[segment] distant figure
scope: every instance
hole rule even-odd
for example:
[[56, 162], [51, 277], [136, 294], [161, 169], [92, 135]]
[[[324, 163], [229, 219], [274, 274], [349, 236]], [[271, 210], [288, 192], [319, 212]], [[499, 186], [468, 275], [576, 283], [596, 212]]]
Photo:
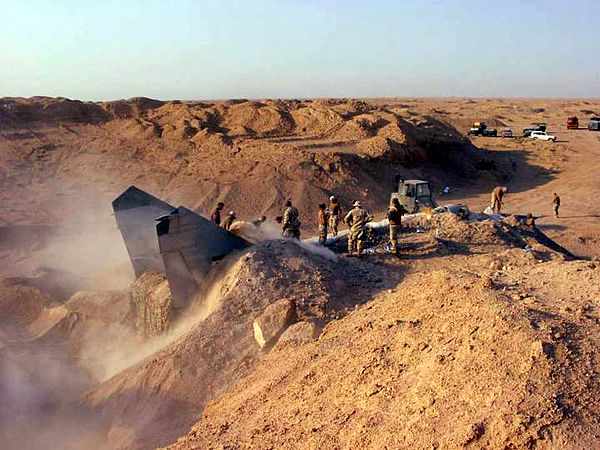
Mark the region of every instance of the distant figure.
[[558, 193], [554, 193], [552, 202], [553, 208], [554, 213], [557, 218], [559, 217], [560, 197], [556, 194]]
[[398, 236], [402, 225], [401, 224], [402, 215], [407, 212], [405, 208], [400, 204], [398, 199], [394, 197], [388, 211], [387, 216], [389, 223], [389, 239], [391, 247], [392, 252], [397, 255], [399, 254], [398, 241]]
[[221, 211], [222, 211], [224, 207], [224, 203], [223, 202], [219, 202], [216, 207], [213, 211], [211, 215], [211, 219], [216, 225], [220, 225], [221, 221]]
[[291, 237], [296, 239], [300, 239], [300, 228], [301, 224], [299, 220], [299, 214], [297, 208], [293, 206], [291, 200], [288, 200], [285, 205], [286, 207], [283, 217], [283, 222], [282, 226], [283, 232], [283, 236], [287, 237]]
[[222, 225], [225, 230], [230, 231], [231, 226], [232, 224], [236, 219], [236, 215], [234, 211], [230, 211], [223, 222], [223, 225]]
[[338, 225], [339, 221], [342, 216], [342, 211], [341, 206], [335, 196], [331, 196], [329, 200], [330, 200], [329, 205], [329, 225], [331, 229], [332, 236], [338, 236]]
[[525, 225], [524, 223], [525, 227], [526, 228], [532, 231], [535, 229], [535, 220], [531, 212], [526, 215]]
[[263, 215], [256, 220], [252, 221], [252, 224], [257, 227], [259, 227], [263, 224], [262, 223], [266, 221], [266, 216]]
[[493, 190], [491, 198], [491, 209], [498, 214], [500, 214], [501, 208], [503, 204], [503, 198], [508, 188], [499, 186]]
[[327, 239], [328, 225], [330, 214], [326, 209], [326, 204], [322, 202], [319, 206], [318, 214], [319, 236], [319, 244], [324, 245]]
[[348, 256], [352, 256], [356, 249], [357, 256], [361, 258], [361, 255], [366, 237], [365, 228], [366, 224], [372, 220], [374, 217], [362, 209], [361, 201], [355, 201], [353, 205], [355, 207], [345, 216], [344, 221], [350, 228], [350, 232], [348, 236]]

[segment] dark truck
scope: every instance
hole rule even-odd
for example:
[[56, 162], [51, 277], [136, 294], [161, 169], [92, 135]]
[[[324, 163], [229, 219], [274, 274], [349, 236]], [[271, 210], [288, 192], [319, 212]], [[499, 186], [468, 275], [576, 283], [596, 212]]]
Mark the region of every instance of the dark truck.
[[593, 117], [589, 119], [588, 128], [589, 131], [600, 131], [600, 117]]
[[467, 132], [468, 135], [480, 136], [495, 137], [497, 136], [497, 130], [494, 128], [488, 128], [485, 123], [481, 122], [475, 122], [471, 128]]
[[545, 132], [547, 128], [546, 124], [540, 123], [536, 124], [533, 124], [530, 126], [523, 129], [523, 137], [529, 137], [533, 131], [541, 131]]
[[578, 117], [574, 116], [570, 116], [572, 117], [568, 117], [567, 122], [567, 129], [578, 129], [579, 127], [579, 122]]

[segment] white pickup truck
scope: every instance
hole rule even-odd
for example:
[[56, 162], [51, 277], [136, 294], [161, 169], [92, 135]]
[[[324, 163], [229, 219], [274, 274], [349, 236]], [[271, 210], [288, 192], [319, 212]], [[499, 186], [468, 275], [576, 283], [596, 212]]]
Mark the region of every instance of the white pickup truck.
[[557, 138], [553, 135], [549, 134], [544, 131], [532, 131], [529, 137], [532, 139], [536, 139], [555, 142]]

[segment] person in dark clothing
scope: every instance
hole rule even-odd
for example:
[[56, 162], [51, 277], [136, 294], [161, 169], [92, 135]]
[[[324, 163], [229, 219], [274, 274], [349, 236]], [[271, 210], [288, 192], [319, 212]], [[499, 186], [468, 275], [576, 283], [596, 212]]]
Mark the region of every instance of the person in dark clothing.
[[535, 229], [535, 220], [531, 212], [526, 215], [526, 221], [525, 219], [524, 227], [529, 230], [532, 231]]
[[329, 207], [329, 226], [332, 232], [332, 236], [338, 236], [338, 224], [341, 217], [342, 219], [342, 210], [341, 206], [339, 202], [335, 196], [331, 196], [329, 200], [330, 200]]
[[318, 216], [319, 234], [319, 243], [324, 246], [327, 238], [329, 216], [329, 212], [326, 209], [326, 204], [322, 202], [319, 206]]
[[554, 195], [552, 202], [553, 208], [554, 213], [557, 218], [559, 217], [559, 213], [560, 203], [561, 203], [560, 198], [557, 194], [557, 193], [552, 194]]
[[213, 211], [211, 215], [211, 219], [216, 225], [220, 225], [221, 221], [221, 211], [222, 211], [224, 207], [224, 203], [223, 202], [219, 202], [216, 207]]
[[257, 227], [259, 227], [263, 224], [262, 223], [266, 221], [266, 216], [262, 215], [264, 216], [262, 216], [256, 220], [253, 221], [252, 224]]
[[398, 199], [394, 198], [390, 207], [388, 211], [387, 216], [389, 223], [389, 236], [390, 244], [392, 252], [398, 255], [399, 251], [398, 244], [398, 236], [402, 225], [401, 223], [402, 215], [407, 212], [405, 208], [400, 204]]
[[293, 206], [291, 200], [288, 200], [285, 205], [286, 207], [283, 217], [282, 230], [283, 228], [283, 236], [298, 239], [300, 239], [300, 229], [301, 223], [298, 218], [299, 214], [297, 208]]

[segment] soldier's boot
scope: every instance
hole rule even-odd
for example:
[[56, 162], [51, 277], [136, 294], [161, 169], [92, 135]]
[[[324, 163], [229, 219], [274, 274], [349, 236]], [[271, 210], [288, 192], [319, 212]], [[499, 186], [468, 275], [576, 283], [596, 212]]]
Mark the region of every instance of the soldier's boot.
[[362, 249], [363, 251], [363, 241], [361, 240], [359, 240], [357, 244], [357, 248], [358, 258], [362, 258], [363, 256]]
[[350, 236], [349, 235], [348, 241], [348, 245], [347, 256], [353, 256], [353, 253], [354, 243]]

